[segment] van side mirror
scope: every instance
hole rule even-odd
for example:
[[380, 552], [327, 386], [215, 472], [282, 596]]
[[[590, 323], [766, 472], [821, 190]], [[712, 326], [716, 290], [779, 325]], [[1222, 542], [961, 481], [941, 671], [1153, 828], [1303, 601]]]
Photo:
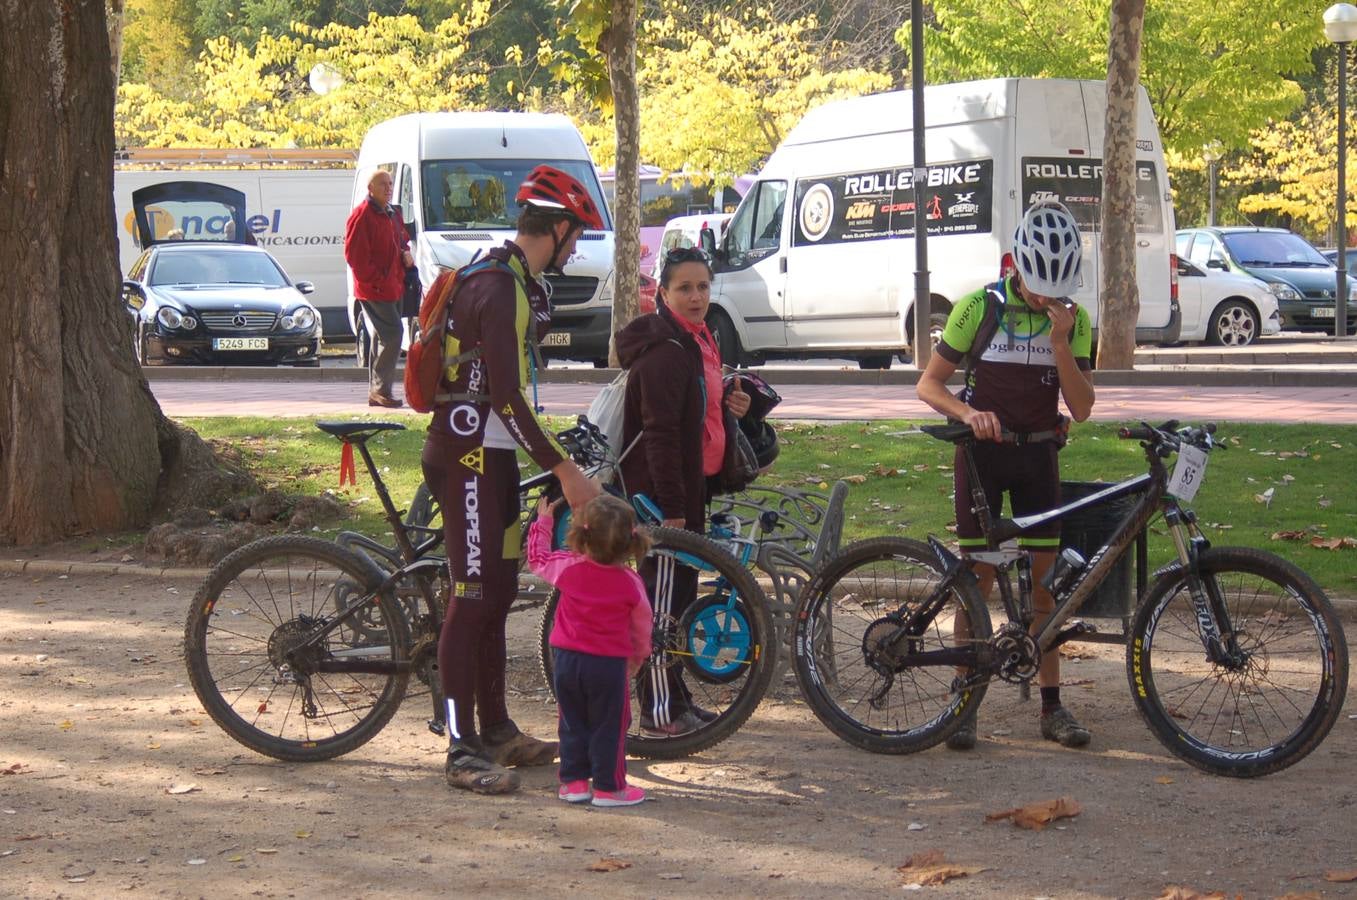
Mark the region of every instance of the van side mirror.
[[142, 293], [139, 283], [133, 280], [124, 280], [122, 283], [121, 293], [125, 305], [132, 309], [139, 310], [145, 305], [145, 298]]
[[315, 287], [313, 283], [309, 281], [299, 281], [294, 284], [295, 289], [304, 295], [310, 294], [315, 291]]
[[716, 239], [713, 230], [709, 227], [703, 227], [699, 233], [699, 241], [701, 249], [710, 257], [714, 259], [717, 257], [718, 251]]

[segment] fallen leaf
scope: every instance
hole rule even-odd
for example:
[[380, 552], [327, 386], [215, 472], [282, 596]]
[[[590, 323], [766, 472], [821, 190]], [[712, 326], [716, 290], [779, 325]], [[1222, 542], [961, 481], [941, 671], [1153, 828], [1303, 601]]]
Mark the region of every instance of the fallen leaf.
[[1163, 892], [1154, 900], [1226, 900], [1226, 895], [1222, 892], [1212, 892], [1206, 893], [1200, 892], [1193, 888], [1174, 885], [1164, 887]]
[[1326, 538], [1315, 537], [1310, 542], [1310, 546], [1320, 549], [1335, 550], [1342, 549], [1357, 548], [1357, 538], [1346, 537], [1325, 539]]
[[1175, 781], [1172, 777], [1168, 776], [1160, 776], [1155, 779], [1156, 783], [1163, 785], [1173, 784]]
[[1275, 489], [1270, 487], [1263, 492], [1264, 493], [1253, 495], [1256, 502], [1269, 506], [1272, 499], [1275, 493]]
[[165, 790], [167, 794], [176, 795], [186, 794], [202, 790], [198, 785], [191, 783], [175, 784]]
[[311, 832], [303, 830], [299, 830], [295, 832], [295, 836], [299, 839], [305, 839], [311, 837]]
[[267, 712], [268, 706], [268, 701], [263, 701], [258, 705], [257, 709], [257, 713], [262, 714]]
[[867, 477], [864, 475], [848, 475], [841, 478], [842, 481], [853, 484], [863, 484], [867, 481]]
[[278, 850], [275, 848], [256, 848], [255, 852], [264, 855], [272, 855], [278, 853]]
[[611, 872], [630, 868], [632, 864], [622, 860], [614, 858], [603, 858], [588, 866], [586, 870], [596, 872]]
[[1270, 540], [1305, 540], [1311, 537], [1311, 533], [1306, 530], [1289, 530], [1285, 531], [1274, 532], [1270, 536]]
[[161, 743], [149, 743], [146, 748], [150, 750], [157, 750], [161, 748]]
[[1324, 877], [1326, 881], [1337, 883], [1345, 883], [1357, 881], [1357, 869], [1351, 869], [1349, 870], [1329, 870], [1325, 872]]
[[205, 865], [207, 861], [205, 858], [192, 858], [187, 860], [187, 864], [194, 866]]
[[192, 770], [194, 774], [206, 776], [226, 774], [225, 768], [211, 767], [203, 767]]
[[896, 868], [906, 884], [941, 885], [952, 879], [966, 877], [986, 870], [986, 867], [964, 866], [946, 862], [944, 851], [940, 849], [933, 849], [912, 855], [904, 864]]
[[74, 723], [69, 720], [65, 720], [59, 723], [59, 728], [64, 731], [72, 729], [74, 727]]
[[226, 858], [226, 861], [234, 863], [237, 862], [242, 862], [244, 858], [242, 855], [236, 854]]
[[1078, 816], [1082, 810], [1078, 803], [1071, 797], [1061, 797], [1000, 812], [988, 814], [985, 819], [986, 823], [1011, 819], [1016, 826], [1032, 830], [1043, 830], [1051, 821], [1061, 818]]

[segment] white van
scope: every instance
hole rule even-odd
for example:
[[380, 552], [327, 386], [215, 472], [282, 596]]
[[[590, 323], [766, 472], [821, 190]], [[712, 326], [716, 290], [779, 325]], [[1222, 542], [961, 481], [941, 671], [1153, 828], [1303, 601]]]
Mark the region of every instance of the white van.
[[[911, 93], [905, 90], [831, 102], [808, 112], [773, 154], [737, 210], [717, 248], [710, 323], [730, 364], [745, 356], [855, 356], [863, 368], [888, 367], [894, 354], [912, 345], [915, 252]], [[956, 301], [999, 276], [1022, 210], [1038, 200], [1060, 200], [1074, 212], [1084, 234], [1082, 284], [1075, 296], [1097, 323], [1102, 152], [1106, 103], [1105, 82], [1007, 78], [926, 87], [926, 147], [928, 183], [921, 200], [928, 205], [931, 320], [937, 330]], [[1137, 133], [1137, 276], [1141, 302], [1136, 338], [1148, 341], [1175, 340], [1179, 325], [1173, 255], [1175, 226], [1161, 142], [1146, 92], [1140, 88]]]
[[[308, 298], [321, 314], [327, 343], [346, 339], [349, 329], [343, 238], [353, 180], [354, 151], [202, 150], [150, 150], [124, 151], [115, 163], [114, 202], [118, 230], [120, 269], [125, 275], [140, 253], [133, 231], [133, 192], [154, 185], [177, 182], [207, 182], [239, 191], [245, 195], [247, 222], [254, 243], [267, 249], [293, 280], [312, 282], [316, 291]], [[192, 240], [194, 229], [211, 229], [214, 222], [189, 219], [175, 224]]]
[[[606, 365], [612, 316], [614, 236], [592, 159], [577, 128], [563, 115], [509, 112], [412, 113], [376, 124], [365, 136], [359, 153], [357, 174], [351, 186], [351, 207], [365, 198], [369, 173], [381, 168], [393, 174], [396, 203], [400, 205], [414, 240], [415, 259], [426, 288], [442, 268], [461, 268], [477, 254], [499, 246], [514, 235], [519, 209], [514, 199], [521, 182], [533, 167], [545, 163], [563, 170], [584, 184], [605, 218], [606, 231], [585, 231], [563, 275], [546, 276], [551, 292], [553, 326], [543, 348], [545, 356], [579, 359]], [[350, 321], [359, 322], [350, 274], [348, 295]], [[354, 324], [361, 345], [369, 331]]]

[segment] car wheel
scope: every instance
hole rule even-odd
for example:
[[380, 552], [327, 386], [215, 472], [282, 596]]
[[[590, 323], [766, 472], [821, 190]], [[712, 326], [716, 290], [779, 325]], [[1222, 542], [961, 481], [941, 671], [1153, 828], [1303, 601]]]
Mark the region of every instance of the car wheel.
[[720, 354], [722, 364], [736, 369], [741, 365], [743, 356], [738, 335], [732, 323], [726, 313], [718, 309], [712, 309], [708, 314], [707, 323], [717, 343]]
[[592, 364], [595, 369], [605, 369], [609, 367], [609, 362], [607, 358], [596, 358], [592, 360]]
[[365, 317], [362, 312], [358, 311], [355, 316], [355, 366], [361, 368], [368, 368], [372, 350], [371, 345], [371, 338], [366, 323]]
[[883, 370], [891, 367], [894, 356], [893, 354], [888, 353], [886, 354], [862, 355], [857, 358], [859, 368], [865, 370]]
[[1235, 300], [1229, 300], [1224, 302], [1213, 312], [1207, 337], [1209, 343], [1221, 346], [1245, 346], [1252, 343], [1257, 339], [1259, 331], [1259, 321], [1257, 315], [1248, 304]]

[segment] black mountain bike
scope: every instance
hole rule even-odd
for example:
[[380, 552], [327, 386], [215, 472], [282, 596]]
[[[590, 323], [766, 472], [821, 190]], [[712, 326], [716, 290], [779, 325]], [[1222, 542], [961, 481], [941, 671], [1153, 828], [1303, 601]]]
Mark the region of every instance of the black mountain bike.
[[[1141, 440], [1150, 471], [1050, 511], [1016, 519], [991, 519], [971, 451], [975, 438], [966, 425], [924, 426], [923, 432], [962, 445], [977, 514], [987, 539], [987, 551], [958, 558], [939, 541], [884, 538], [855, 543], [817, 575], [797, 606], [793, 660], [801, 691], [819, 719], [843, 740], [873, 752], [904, 753], [923, 750], [945, 740], [980, 703], [992, 679], [1030, 685], [1044, 654], [1093, 629], [1071, 619], [1155, 515], [1161, 512], [1178, 554], [1142, 595], [1127, 641], [1127, 674], [1134, 702], [1155, 736], [1175, 755], [1207, 772], [1238, 777], [1269, 775], [1299, 761], [1318, 746], [1338, 718], [1346, 690], [1348, 661], [1343, 631], [1325, 594], [1309, 576], [1282, 558], [1253, 548], [1212, 547], [1178, 497], [1191, 501], [1212, 448], [1214, 426], [1181, 429], [1173, 422], [1121, 429], [1121, 438]], [[1028, 635], [1033, 616], [1029, 559], [1003, 542], [1079, 510], [1131, 495], [1138, 496], [1108, 541], [1086, 562], [1067, 549], [1047, 576], [1056, 609], [1035, 637]], [[995, 631], [972, 570], [975, 562], [994, 565], [1006, 619]], [[1172, 480], [1162, 460], [1179, 453]], [[1019, 588], [1016, 597], [1009, 577], [1016, 569]]]
[[[236, 741], [262, 754], [289, 761], [323, 760], [350, 752], [372, 738], [393, 717], [406, 695], [413, 673], [432, 697], [431, 731], [446, 734], [446, 714], [437, 669], [437, 642], [448, 597], [448, 563], [437, 551], [443, 540], [435, 503], [402, 518], [386, 489], [366, 442], [379, 433], [405, 427], [394, 423], [318, 423], [317, 427], [359, 450], [396, 539], [396, 550], [348, 535], [342, 544], [297, 534], [263, 538], [232, 552], [213, 568], [192, 602], [185, 631], [185, 661], [193, 688], [208, 714]], [[753, 627], [742, 646], [745, 655], [730, 681], [739, 683], [721, 717], [696, 735], [684, 735], [652, 755], [680, 755], [693, 750], [699, 735], [707, 747], [733, 732], [752, 712], [771, 677], [775, 648], [766, 603], [748, 570], [704, 537], [679, 530], [654, 527], [652, 554], [678, 565], [692, 565], [731, 585]], [[591, 438], [583, 425], [557, 435], [579, 463]], [[558, 489], [553, 475], [544, 472], [521, 483], [523, 492]], [[680, 659], [685, 650], [665, 642], [663, 660]]]

